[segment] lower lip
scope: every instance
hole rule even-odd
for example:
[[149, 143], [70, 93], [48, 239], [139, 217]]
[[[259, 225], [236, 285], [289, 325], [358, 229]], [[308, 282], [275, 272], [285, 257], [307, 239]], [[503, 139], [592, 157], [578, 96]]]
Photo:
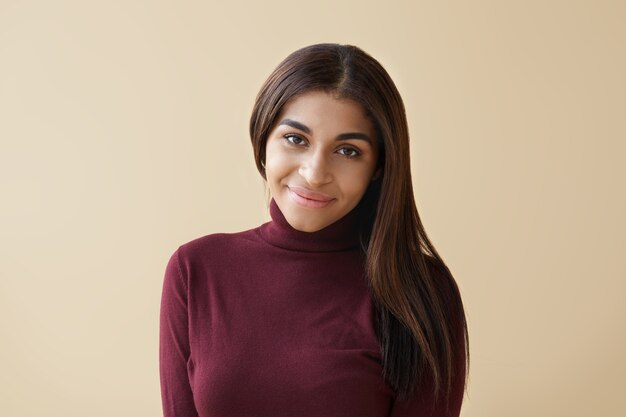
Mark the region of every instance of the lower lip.
[[325, 207], [335, 200], [333, 199], [325, 201], [314, 200], [303, 197], [296, 193], [291, 190], [292, 189], [287, 188], [289, 195], [293, 201], [300, 205], [304, 207], [311, 208], [321, 208]]

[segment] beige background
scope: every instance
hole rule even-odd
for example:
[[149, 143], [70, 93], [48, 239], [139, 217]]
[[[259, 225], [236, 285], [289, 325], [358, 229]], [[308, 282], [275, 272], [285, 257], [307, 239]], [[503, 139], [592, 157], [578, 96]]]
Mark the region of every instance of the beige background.
[[356, 44], [380, 60], [395, 80], [406, 102], [412, 138], [412, 162], [418, 207], [428, 233], [456, 276], [466, 305], [471, 337], [471, 378], [462, 413], [463, 417], [590, 416], [626, 416], [625, 251], [626, 28], [625, 1], [492, 1], [454, 2], [276, 1], [238, 3], [138, 1], [0, 1], [0, 227], [3, 240], [0, 249], [0, 414], [4, 416], [161, 416], [158, 367], [158, 312], [165, 263], [179, 244], [208, 233], [249, 229], [267, 220], [264, 187], [255, 168], [246, 128], [254, 96], [266, 76], [291, 50], [325, 41]]

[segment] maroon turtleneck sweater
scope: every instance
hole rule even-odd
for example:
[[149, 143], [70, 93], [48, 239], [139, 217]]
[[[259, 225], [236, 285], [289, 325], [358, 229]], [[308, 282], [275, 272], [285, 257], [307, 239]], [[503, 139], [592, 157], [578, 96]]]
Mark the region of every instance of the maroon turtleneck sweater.
[[[374, 310], [363, 269], [363, 257], [358, 247], [356, 210], [324, 229], [310, 234], [291, 228], [273, 199], [270, 206], [271, 221], [253, 229], [237, 233], [208, 235], [183, 244], [173, 253], [166, 267], [160, 311], [160, 370], [163, 411], [165, 417], [391, 417], [445, 416], [443, 411], [430, 409], [431, 395], [418, 393], [410, 402], [395, 402], [393, 392], [382, 378], [381, 354], [374, 329]], [[463, 375], [458, 376], [453, 398], [452, 416], [458, 416], [463, 395]]]

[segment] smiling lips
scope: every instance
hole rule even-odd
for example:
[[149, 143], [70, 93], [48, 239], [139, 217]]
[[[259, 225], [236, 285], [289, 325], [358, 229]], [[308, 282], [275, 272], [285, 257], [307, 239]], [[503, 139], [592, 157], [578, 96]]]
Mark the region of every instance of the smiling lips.
[[289, 195], [296, 203], [305, 207], [312, 208], [321, 208], [326, 206], [336, 199], [326, 194], [312, 191], [302, 187], [294, 186], [288, 186], [287, 188]]

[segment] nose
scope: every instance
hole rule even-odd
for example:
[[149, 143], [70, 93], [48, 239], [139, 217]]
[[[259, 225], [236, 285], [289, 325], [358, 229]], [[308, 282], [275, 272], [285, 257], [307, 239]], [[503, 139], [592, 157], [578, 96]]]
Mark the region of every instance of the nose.
[[311, 186], [316, 187], [326, 184], [332, 181], [332, 174], [329, 168], [329, 164], [325, 157], [319, 152], [314, 154], [310, 154], [302, 160], [298, 172]]

